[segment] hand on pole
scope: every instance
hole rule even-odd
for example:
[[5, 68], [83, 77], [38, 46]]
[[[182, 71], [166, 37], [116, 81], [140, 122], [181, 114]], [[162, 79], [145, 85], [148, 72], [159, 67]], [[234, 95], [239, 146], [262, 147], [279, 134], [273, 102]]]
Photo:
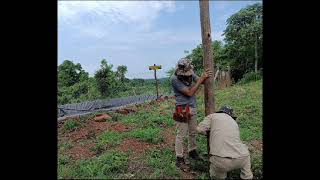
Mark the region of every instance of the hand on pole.
[[205, 80], [213, 75], [213, 72], [211, 70], [207, 69], [203, 72], [203, 73], [201, 77], [203, 83], [204, 80], [205, 82]]

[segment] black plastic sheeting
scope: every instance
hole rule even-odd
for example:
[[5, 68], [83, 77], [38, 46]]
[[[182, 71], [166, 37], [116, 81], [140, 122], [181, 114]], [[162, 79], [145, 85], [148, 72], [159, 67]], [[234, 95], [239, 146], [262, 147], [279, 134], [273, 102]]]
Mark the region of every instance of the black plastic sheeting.
[[85, 102], [81, 103], [69, 104], [58, 106], [58, 117], [70, 116], [75, 115], [79, 115], [96, 111], [102, 109], [110, 109], [130, 104], [135, 104], [142, 103], [149, 100], [153, 100], [157, 99], [157, 95], [143, 95], [139, 96], [133, 96], [120, 98], [116, 98], [107, 100], [98, 100]]

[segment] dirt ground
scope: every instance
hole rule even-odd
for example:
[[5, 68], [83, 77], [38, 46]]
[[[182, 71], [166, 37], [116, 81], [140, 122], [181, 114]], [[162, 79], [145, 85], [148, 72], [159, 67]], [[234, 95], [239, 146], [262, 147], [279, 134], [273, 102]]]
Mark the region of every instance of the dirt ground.
[[[82, 126], [70, 132], [65, 132], [63, 129], [61, 123], [58, 127], [58, 142], [70, 141], [73, 145], [68, 149], [66, 149], [59, 153], [71, 156], [75, 160], [91, 158], [98, 155], [91, 149], [97, 145], [93, 141], [94, 137], [105, 131], [109, 131], [124, 132], [130, 131], [134, 128], [119, 122], [114, 122], [109, 118], [104, 121], [95, 121], [94, 118], [91, 118], [82, 123]], [[161, 132], [161, 137], [162, 135], [164, 139], [163, 143], [157, 144], [148, 143], [136, 138], [125, 138], [121, 144], [111, 148], [119, 151], [130, 152], [129, 161], [129, 168], [130, 172], [141, 172], [142, 175], [149, 172], [149, 175], [153, 171], [140, 160], [144, 158], [144, 153], [149, 149], [155, 148], [157, 149], [170, 148], [174, 154], [175, 134], [175, 126], [173, 126], [168, 128]], [[148, 104], [141, 105], [137, 105], [133, 107], [121, 109], [114, 112], [125, 115], [139, 111], [138, 108], [149, 109], [151, 108], [152, 104], [162, 102], [166, 100], [170, 101], [171, 97], [165, 97], [156, 101], [152, 101]], [[246, 144], [251, 149], [262, 151], [262, 140], [253, 140]], [[193, 179], [197, 176], [196, 172], [184, 172], [179, 169], [180, 177], [184, 179]], [[128, 174], [123, 177], [127, 179], [136, 178], [143, 178], [143, 176], [135, 178], [133, 174]], [[186, 149], [183, 150], [187, 153]]]
[[95, 146], [94, 142], [89, 144], [81, 145], [82, 144], [77, 144], [72, 147], [72, 148], [65, 152], [65, 154], [70, 156], [74, 159], [77, 160], [90, 158], [96, 156], [94, 155], [96, 154], [89, 149]]
[[[59, 124], [58, 135], [58, 142], [67, 141], [72, 141], [72, 147], [61, 152], [60, 153], [71, 156], [72, 159], [77, 160], [91, 158], [97, 155], [91, 150], [96, 144], [89, 140], [107, 130], [121, 132], [131, 131], [133, 127], [130, 127], [119, 122], [112, 122], [110, 118], [104, 121], [96, 121], [92, 118], [85, 121], [80, 128], [78, 128], [70, 132], [63, 131], [62, 124]], [[147, 173], [153, 171], [140, 160], [144, 158], [144, 153], [149, 149], [155, 148], [159, 149], [166, 148], [170, 148], [174, 153], [175, 134], [174, 136], [175, 126], [165, 129], [161, 134], [164, 138], [164, 142], [157, 144], [148, 143], [136, 138], [125, 138], [121, 144], [112, 148], [116, 150], [126, 152], [130, 152], [129, 163], [129, 168], [130, 172], [141, 172], [141, 174]], [[171, 102], [170, 99], [174, 99], [174, 97], [165, 97], [159, 99], [143, 105], [139, 105], [127, 108], [117, 110], [114, 112], [125, 115], [138, 111], [139, 107], [147, 110], [151, 110], [151, 106], [156, 103], [159, 103], [167, 100]], [[196, 174], [189, 172], [178, 171], [183, 179], [192, 179], [196, 177]], [[124, 177], [129, 179], [136, 178], [133, 174], [129, 174]], [[80, 118], [74, 118], [74, 120], [80, 121]], [[105, 115], [106, 117], [109, 115]]]

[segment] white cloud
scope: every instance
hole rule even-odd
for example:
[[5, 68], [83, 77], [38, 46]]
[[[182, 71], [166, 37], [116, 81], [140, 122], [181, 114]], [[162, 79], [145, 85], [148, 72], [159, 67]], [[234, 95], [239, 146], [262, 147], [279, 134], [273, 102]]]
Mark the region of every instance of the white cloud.
[[90, 36], [102, 37], [108, 29], [112, 27], [112, 24], [130, 24], [134, 28], [139, 31], [146, 31], [150, 29], [155, 19], [159, 16], [160, 12], [165, 11], [170, 13], [175, 11], [175, 1], [58, 1], [58, 18], [59, 26], [66, 24], [69, 25], [83, 33]]

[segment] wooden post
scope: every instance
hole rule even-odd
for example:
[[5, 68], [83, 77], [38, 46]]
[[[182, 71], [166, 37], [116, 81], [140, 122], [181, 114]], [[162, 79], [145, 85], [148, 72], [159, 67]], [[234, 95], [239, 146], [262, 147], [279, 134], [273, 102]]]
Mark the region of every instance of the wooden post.
[[[157, 98], [157, 100], [159, 96], [158, 91], [158, 83], [156, 73], [156, 69], [154, 69], [154, 75], [156, 83], [156, 88]], [[155, 63], [154, 66], [156, 66]]]
[[[209, 6], [209, 1], [207, 0], [201, 0], [199, 1], [200, 5], [200, 15], [201, 27], [202, 37], [203, 53], [204, 51], [203, 57], [203, 61], [204, 69], [210, 69], [213, 73], [214, 71], [214, 65], [212, 49], [211, 44], [211, 29], [210, 25]], [[205, 114], [206, 116], [215, 112], [215, 106], [213, 82], [214, 78], [212, 75], [211, 77], [206, 80], [204, 84], [205, 104]]]
[[214, 81], [216, 81], [219, 71], [219, 69], [218, 69], [215, 74], [214, 79]]
[[231, 86], [232, 82], [231, 77], [231, 69], [229, 64], [227, 74], [227, 78], [228, 86]]
[[161, 69], [161, 65], [156, 66], [156, 64], [152, 65], [154, 66], [149, 66], [149, 70], [154, 70], [154, 75], [155, 79], [156, 83], [155, 81], [156, 85], [157, 97], [157, 100], [159, 98], [158, 85], [157, 77], [156, 72], [157, 69]]
[[[203, 54], [203, 60], [204, 70], [208, 69], [214, 72], [214, 65], [212, 49], [211, 44], [211, 29], [210, 25], [209, 6], [209, 1], [207, 0], [200, 0], [199, 2], [200, 8], [200, 12], [201, 32], [202, 36]], [[214, 95], [214, 77], [212, 76], [206, 80], [204, 84], [204, 92], [205, 112], [205, 116], [206, 116], [215, 112], [215, 107], [214, 102], [215, 104]], [[208, 159], [210, 156], [210, 134], [208, 131], [206, 135], [207, 139], [207, 147]], [[210, 162], [208, 165], [208, 170], [210, 170]]]

